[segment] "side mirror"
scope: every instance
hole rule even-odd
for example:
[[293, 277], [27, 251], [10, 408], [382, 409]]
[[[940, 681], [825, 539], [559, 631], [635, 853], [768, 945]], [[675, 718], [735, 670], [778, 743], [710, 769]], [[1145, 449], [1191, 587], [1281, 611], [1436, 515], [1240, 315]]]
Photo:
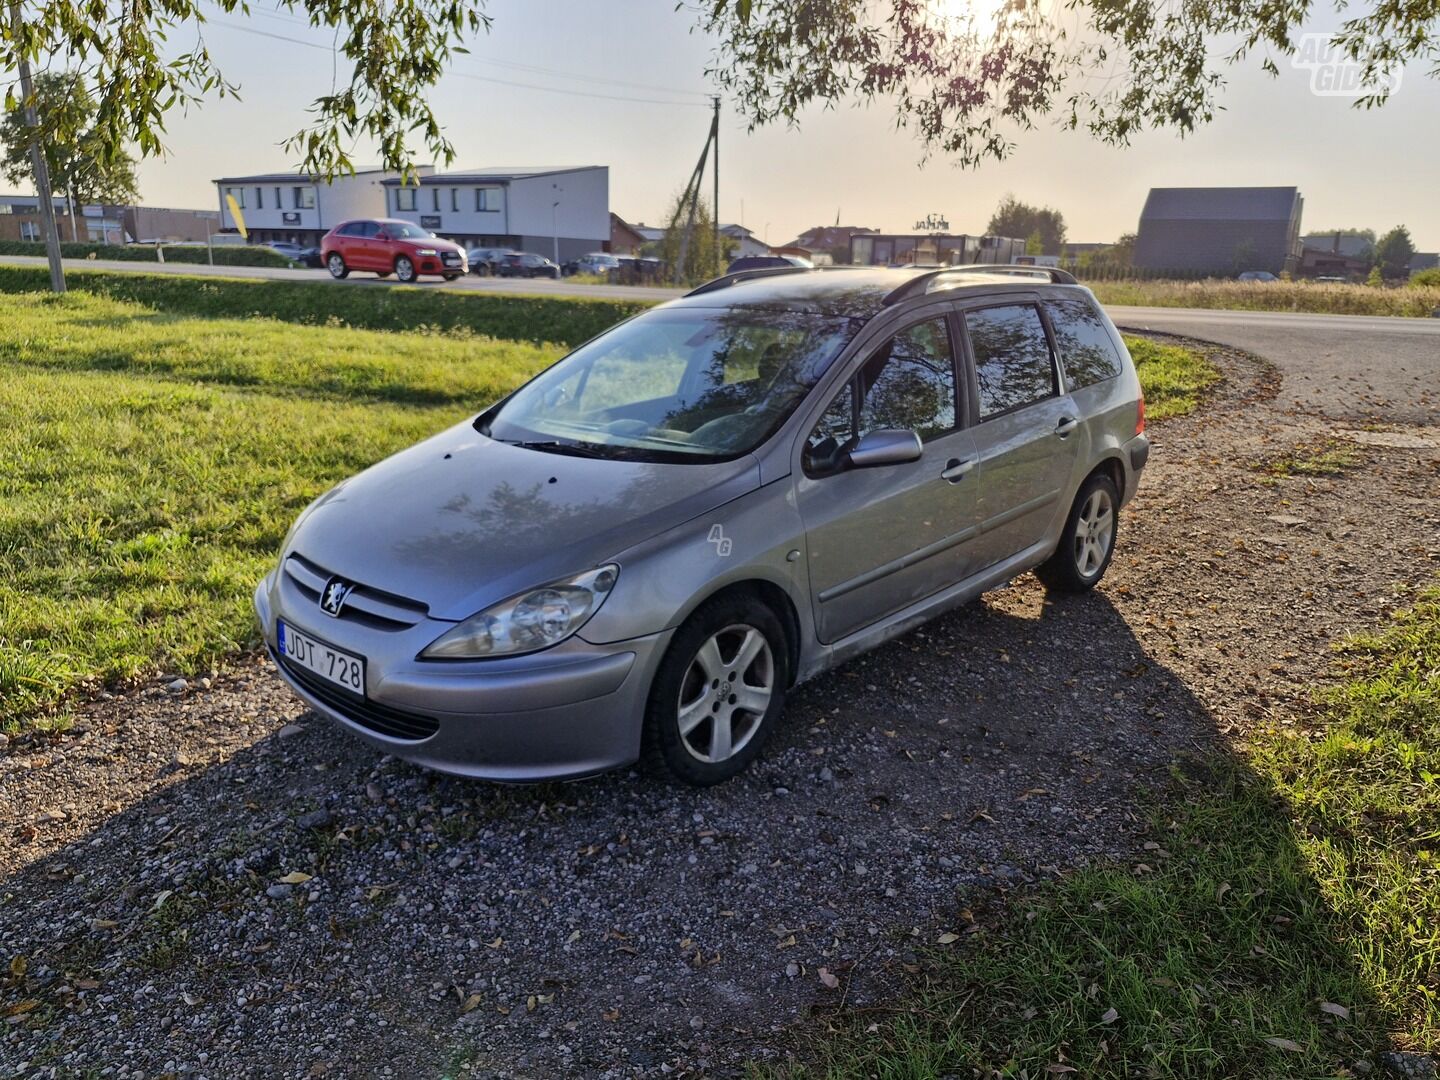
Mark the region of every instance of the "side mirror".
[[922, 444], [919, 435], [913, 431], [901, 429], [877, 429], [866, 433], [846, 455], [846, 461], [852, 467], [861, 468], [902, 464], [918, 460], [922, 453]]

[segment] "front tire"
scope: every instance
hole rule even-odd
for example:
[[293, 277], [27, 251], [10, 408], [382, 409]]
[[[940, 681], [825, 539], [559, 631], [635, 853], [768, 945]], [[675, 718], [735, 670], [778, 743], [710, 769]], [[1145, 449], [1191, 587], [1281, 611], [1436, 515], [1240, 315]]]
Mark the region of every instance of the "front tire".
[[784, 630], [774, 611], [753, 596], [738, 594], [706, 602], [684, 623], [671, 642], [652, 685], [646, 711], [642, 753], [647, 769], [698, 787], [724, 782], [744, 770], [760, 753], [784, 707], [785, 690], [789, 680], [787, 643]]
[[345, 279], [349, 275], [349, 270], [346, 266], [343, 257], [337, 252], [333, 252], [328, 256], [327, 265], [329, 272], [334, 279], [339, 280]]
[[1113, 555], [1118, 534], [1119, 497], [1114, 482], [1107, 475], [1091, 475], [1081, 487], [1069, 513], [1056, 552], [1045, 562], [1034, 571], [1049, 592], [1086, 592], [1096, 586], [1104, 575]]
[[458, 279], [461, 275], [457, 273], [448, 273], [441, 276], [447, 282], [452, 282]]
[[413, 283], [417, 276], [414, 263], [408, 256], [398, 256], [395, 262], [395, 273], [398, 280], [403, 283]]

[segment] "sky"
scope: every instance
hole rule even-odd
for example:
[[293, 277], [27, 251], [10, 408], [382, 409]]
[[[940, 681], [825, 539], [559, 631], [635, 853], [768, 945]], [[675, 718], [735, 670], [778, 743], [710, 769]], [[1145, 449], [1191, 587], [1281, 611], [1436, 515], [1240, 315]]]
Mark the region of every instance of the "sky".
[[[922, 149], [885, 104], [810, 110], [795, 129], [782, 124], [752, 133], [728, 102], [722, 106], [720, 219], [742, 223], [773, 244], [782, 244], [810, 226], [839, 222], [904, 233], [932, 211], [948, 219], [952, 232], [980, 233], [1003, 195], [1061, 210], [1072, 242], [1108, 242], [1133, 229], [1151, 186], [1295, 185], [1305, 197], [1303, 229], [1408, 226], [1420, 250], [1440, 249], [1440, 84], [1413, 64], [1389, 104], [1377, 111], [1356, 111], [1347, 99], [1312, 95], [1309, 74], [1280, 59], [1280, 78], [1263, 75], [1256, 62], [1231, 70], [1216, 120], [1187, 139], [1168, 132], [1144, 133], [1127, 148], [1109, 147], [1041, 121], [1008, 160], [963, 171], [939, 157], [921, 165]], [[457, 152], [454, 167], [603, 164], [610, 167], [611, 209], [632, 222], [658, 223], [694, 167], [710, 122], [705, 68], [713, 45], [670, 0], [491, 0], [492, 29], [476, 38], [433, 92], [432, 101]], [[308, 103], [331, 87], [331, 60], [321, 48], [328, 36], [258, 0], [250, 17], [214, 14], [205, 38], [227, 79], [241, 86], [241, 99], [213, 100], [168, 120], [167, 157], [144, 161], [139, 170], [143, 202], [158, 206], [214, 206], [214, 177], [283, 170], [299, 164], [279, 144], [305, 123]], [[357, 164], [377, 159], [361, 144]], [[1306, 29], [1332, 29], [1333, 15]]]

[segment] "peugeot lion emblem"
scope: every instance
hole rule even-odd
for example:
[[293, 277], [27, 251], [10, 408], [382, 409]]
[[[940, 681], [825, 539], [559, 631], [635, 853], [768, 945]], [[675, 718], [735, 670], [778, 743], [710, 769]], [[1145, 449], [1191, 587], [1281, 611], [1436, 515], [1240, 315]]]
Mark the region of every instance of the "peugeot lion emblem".
[[354, 586], [338, 578], [332, 578], [327, 584], [321, 595], [320, 606], [325, 613], [333, 617], [338, 617], [341, 613], [346, 599], [352, 590]]

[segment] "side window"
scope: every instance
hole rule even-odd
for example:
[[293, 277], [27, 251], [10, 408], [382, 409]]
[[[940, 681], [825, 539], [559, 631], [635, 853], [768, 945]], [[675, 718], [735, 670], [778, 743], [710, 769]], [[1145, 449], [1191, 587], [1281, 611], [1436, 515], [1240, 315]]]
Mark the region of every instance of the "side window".
[[380, 224], [374, 222], [363, 222], [356, 225], [357, 235], [366, 238], [373, 238], [377, 237], [381, 230]]
[[965, 318], [975, 362], [978, 385], [980, 418], [984, 419], [1034, 403], [1056, 394], [1054, 367], [1049, 344], [1038, 309], [1030, 304], [991, 307], [967, 312]]
[[355, 236], [359, 235], [359, 223], [346, 223], [336, 230], [337, 235], [346, 236]]
[[807, 439], [803, 464], [808, 472], [817, 474], [832, 471], [839, 466], [842, 455], [869, 431], [886, 428], [914, 430], [925, 440], [947, 433], [956, 427], [954, 357], [947, 321], [940, 317], [905, 329], [876, 350], [835, 397]]
[[1076, 299], [1047, 301], [1046, 306], [1054, 333], [1068, 390], [1074, 390], [1118, 376], [1122, 369], [1122, 362], [1103, 316], [1088, 301]]

